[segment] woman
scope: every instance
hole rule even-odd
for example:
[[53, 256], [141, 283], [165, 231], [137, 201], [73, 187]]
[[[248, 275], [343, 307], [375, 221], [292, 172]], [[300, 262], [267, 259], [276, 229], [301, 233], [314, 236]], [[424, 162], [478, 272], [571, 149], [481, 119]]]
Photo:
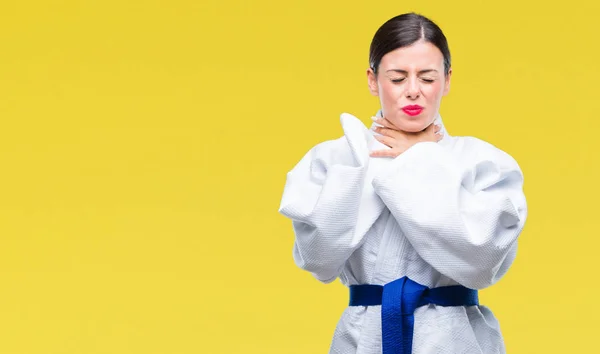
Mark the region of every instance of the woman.
[[505, 274], [515, 258], [518, 238], [527, 217], [527, 206], [523, 191], [523, 176], [518, 164], [511, 156], [492, 145], [474, 137], [451, 137], [444, 127], [438, 111], [442, 97], [448, 93], [451, 75], [450, 54], [445, 36], [437, 25], [421, 15], [410, 13], [392, 18], [379, 28], [372, 41], [370, 51], [370, 67], [367, 71], [369, 91], [379, 97], [381, 107], [370, 130], [347, 112], [341, 115], [344, 137], [316, 144], [288, 174], [279, 211], [292, 220], [295, 237], [293, 257], [296, 264], [325, 284], [339, 278], [350, 290], [350, 303], [337, 324], [329, 353], [486, 353], [505, 353], [505, 348], [497, 320], [489, 309], [478, 304], [477, 290], [493, 285]]

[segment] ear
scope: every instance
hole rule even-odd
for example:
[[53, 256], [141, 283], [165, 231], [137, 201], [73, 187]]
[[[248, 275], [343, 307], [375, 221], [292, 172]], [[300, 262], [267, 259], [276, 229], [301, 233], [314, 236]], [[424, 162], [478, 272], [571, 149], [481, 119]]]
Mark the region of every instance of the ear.
[[450, 87], [450, 83], [451, 79], [452, 69], [450, 68], [447, 75], [446, 75], [445, 79], [443, 96], [445, 96], [449, 93]]
[[367, 74], [369, 90], [373, 96], [379, 96], [377, 79], [375, 74], [371, 68], [370, 68], [368, 69], [367, 70]]

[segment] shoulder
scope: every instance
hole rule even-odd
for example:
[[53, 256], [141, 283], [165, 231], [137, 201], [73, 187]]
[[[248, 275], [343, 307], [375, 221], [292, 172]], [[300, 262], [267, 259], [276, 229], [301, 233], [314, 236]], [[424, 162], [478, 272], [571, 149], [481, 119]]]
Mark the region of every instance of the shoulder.
[[324, 177], [331, 166], [345, 162], [347, 160], [351, 159], [351, 153], [346, 140], [345, 136], [341, 136], [341, 137], [329, 140], [322, 141], [314, 145], [307, 151], [303, 155], [300, 159], [290, 171], [291, 174], [303, 173], [309, 173], [314, 176], [319, 176]]
[[492, 162], [502, 168], [513, 169], [520, 170], [519, 164], [512, 155], [491, 143], [475, 137], [469, 136], [461, 136], [459, 137], [455, 137], [454, 152], [463, 160], [469, 161], [472, 163], [478, 163], [486, 161]]
[[348, 150], [348, 145], [345, 135], [334, 139], [327, 140], [317, 143], [310, 148], [306, 155], [312, 158], [318, 157], [330, 159], [340, 154], [345, 154]]

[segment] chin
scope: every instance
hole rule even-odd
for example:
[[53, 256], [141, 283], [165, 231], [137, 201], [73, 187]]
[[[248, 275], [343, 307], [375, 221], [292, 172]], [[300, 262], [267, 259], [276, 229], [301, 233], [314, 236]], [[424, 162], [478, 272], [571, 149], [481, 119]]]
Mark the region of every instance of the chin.
[[423, 117], [415, 118], [412, 117], [408, 119], [403, 117], [400, 117], [398, 124], [394, 124], [403, 131], [414, 133], [419, 132], [423, 130], [428, 127], [429, 123], [427, 117]]

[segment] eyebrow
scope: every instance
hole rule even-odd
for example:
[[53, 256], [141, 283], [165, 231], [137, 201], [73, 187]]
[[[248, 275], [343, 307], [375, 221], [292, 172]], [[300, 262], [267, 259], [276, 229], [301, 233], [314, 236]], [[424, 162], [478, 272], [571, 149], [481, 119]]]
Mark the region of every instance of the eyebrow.
[[[390, 70], [386, 70], [386, 72], [395, 72], [407, 75], [409, 73], [405, 70], [399, 69], [388, 69]], [[422, 74], [431, 72], [435, 72], [437, 73], [438, 71], [434, 69], [426, 69], [418, 71], [418, 74]]]

